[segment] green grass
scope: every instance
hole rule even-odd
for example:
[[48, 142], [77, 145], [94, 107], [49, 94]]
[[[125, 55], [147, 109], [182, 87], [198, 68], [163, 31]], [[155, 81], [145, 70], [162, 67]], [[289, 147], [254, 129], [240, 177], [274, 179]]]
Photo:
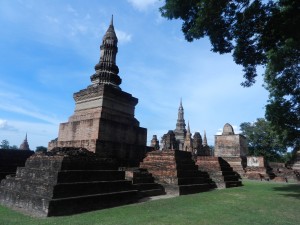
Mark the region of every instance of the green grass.
[[52, 224], [63, 225], [136, 225], [134, 224], [143, 225], [188, 225], [193, 224], [200, 225], [204, 224], [223, 225], [236, 225], [234, 224], [251, 225], [259, 224], [278, 225], [289, 224], [291, 225], [300, 224], [300, 186], [296, 184], [283, 184], [263, 182], [243, 181], [244, 185], [243, 187], [219, 190], [167, 199], [163, 199], [131, 205], [102, 210], [70, 216], [46, 218], [33, 218], [11, 210], [5, 207], [0, 206], [0, 225], [48, 225]]

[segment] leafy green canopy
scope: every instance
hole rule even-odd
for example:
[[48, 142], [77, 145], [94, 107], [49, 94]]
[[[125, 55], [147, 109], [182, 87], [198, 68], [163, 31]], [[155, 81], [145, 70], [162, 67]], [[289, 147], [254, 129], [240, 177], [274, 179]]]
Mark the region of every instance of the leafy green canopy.
[[283, 142], [284, 134], [279, 136], [272, 128], [271, 123], [265, 120], [266, 119], [259, 118], [256, 122], [252, 123], [246, 122], [241, 124], [240, 127], [243, 135], [247, 138], [249, 150], [249, 155], [258, 156], [263, 156], [269, 161], [283, 161], [283, 154], [287, 152], [287, 148]]
[[300, 132], [300, 108], [299, 104], [300, 100], [300, 27], [300, 0], [280, 0], [276, 1], [258, 0], [165, 0], [164, 6], [160, 8], [161, 15], [169, 19], [183, 19], [182, 30], [187, 41], [191, 41], [208, 36], [212, 45], [212, 51], [220, 53], [232, 53], [235, 62], [243, 67], [245, 81], [241, 84], [245, 87], [249, 87], [254, 84], [257, 73], [257, 66], [265, 66], [265, 86], [270, 93], [268, 105], [266, 107], [266, 118], [270, 120], [274, 128], [278, 133], [283, 132], [287, 132], [285, 143], [291, 146], [300, 146], [299, 140]]

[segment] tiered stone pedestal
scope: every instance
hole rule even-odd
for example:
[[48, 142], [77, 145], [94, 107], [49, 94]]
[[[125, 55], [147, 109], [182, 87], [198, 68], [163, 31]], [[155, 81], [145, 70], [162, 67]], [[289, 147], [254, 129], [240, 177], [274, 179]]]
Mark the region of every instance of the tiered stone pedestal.
[[133, 169], [127, 169], [126, 172], [126, 178], [127, 180], [131, 180], [133, 184], [139, 192], [140, 196], [143, 197], [149, 197], [153, 196], [164, 195], [166, 194], [165, 189], [161, 184], [155, 182], [153, 177], [151, 173], [149, 173], [147, 169], [135, 168], [131, 168]]
[[125, 171], [118, 171], [118, 166], [113, 159], [105, 158], [99, 158], [94, 154], [85, 150], [68, 150], [63, 152], [60, 151], [52, 153], [51, 155], [37, 154], [29, 158], [26, 162], [25, 167], [19, 167], [15, 177], [9, 177], [1, 181], [0, 190], [0, 204], [37, 216], [60, 216], [117, 206], [136, 202], [138, 199], [138, 192], [130, 181], [125, 180]]
[[130, 167], [139, 166], [139, 162], [144, 158], [146, 150], [147, 130], [139, 126], [139, 122], [134, 116], [135, 107], [139, 100], [132, 95], [110, 85], [102, 84], [94, 86], [90, 86], [74, 94], [76, 105], [74, 114], [70, 117], [68, 122], [60, 124], [58, 137], [58, 141], [50, 141], [48, 148], [50, 150], [56, 147], [81, 147], [93, 152], [105, 154], [108, 157], [117, 158], [122, 165]]
[[224, 188], [237, 187], [242, 185], [242, 182], [238, 179], [240, 179], [239, 176], [227, 162], [223, 160], [219, 157], [205, 156], [197, 156], [196, 159], [196, 165], [198, 165], [199, 170], [207, 172], [212, 180], [215, 184], [217, 188]]
[[15, 174], [18, 166], [19, 167], [24, 166], [25, 164], [26, 159], [35, 153], [33, 151], [21, 150], [16, 150], [0, 149], [0, 181], [6, 177], [8, 175]]
[[148, 170], [153, 176], [157, 182], [161, 183], [165, 188], [167, 194], [183, 195], [207, 191], [213, 188], [212, 182], [209, 178], [207, 174], [199, 171], [193, 160], [190, 152], [180, 151], [154, 151], [147, 153], [146, 157], [141, 164], [139, 168], [144, 168]]

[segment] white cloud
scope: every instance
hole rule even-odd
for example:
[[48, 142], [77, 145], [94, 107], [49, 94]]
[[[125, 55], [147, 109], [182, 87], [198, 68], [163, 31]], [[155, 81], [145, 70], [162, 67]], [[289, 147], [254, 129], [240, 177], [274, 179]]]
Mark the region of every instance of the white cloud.
[[52, 24], [59, 24], [60, 22], [58, 18], [47, 15], [45, 17], [48, 22]]
[[[9, 112], [18, 113], [16, 114], [24, 115], [37, 119], [38, 119], [51, 124], [57, 124], [58, 120], [55, 118], [50, 116], [45, 112], [41, 111], [38, 106], [32, 104], [30, 100], [28, 100], [29, 96], [29, 92], [25, 93], [28, 95], [27, 98], [22, 96], [26, 96], [24, 93], [6, 89], [5, 85], [2, 84], [4, 83], [0, 83], [0, 88], [1, 86], [2, 90], [0, 93], [0, 109]], [[6, 122], [2, 120], [2, 126], [4, 126]]]
[[18, 130], [14, 127], [10, 125], [9, 125], [7, 120], [0, 119], [0, 130], [5, 131], [16, 131]]
[[78, 14], [77, 10], [72, 7], [71, 5], [67, 5], [67, 6], [66, 10], [71, 13], [75, 15], [76, 16], [78, 16]]
[[150, 7], [154, 5], [158, 2], [160, 1], [158, 0], [127, 0], [133, 7], [140, 11], [144, 11], [148, 9]]
[[123, 43], [130, 42], [132, 38], [132, 35], [120, 30], [116, 29], [115, 28], [116, 34], [120, 43]]
[[7, 127], [7, 121], [5, 120], [0, 119], [0, 129], [2, 129], [6, 127]]

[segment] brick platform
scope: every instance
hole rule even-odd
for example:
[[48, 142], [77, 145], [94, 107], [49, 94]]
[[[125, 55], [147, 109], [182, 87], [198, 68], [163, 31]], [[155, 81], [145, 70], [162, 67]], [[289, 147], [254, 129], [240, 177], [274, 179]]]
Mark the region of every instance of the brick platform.
[[140, 197], [148, 197], [153, 196], [164, 195], [166, 194], [165, 189], [162, 185], [154, 181], [154, 178], [151, 173], [149, 173], [147, 169], [135, 168], [131, 168], [133, 169], [127, 169], [126, 172], [126, 178], [127, 180], [131, 180], [136, 189], [139, 190]]
[[25, 167], [18, 167], [16, 176], [2, 180], [0, 187], [0, 203], [11, 208], [36, 216], [61, 216], [122, 205], [137, 202], [138, 198], [138, 192], [131, 182], [125, 179], [125, 171], [118, 171], [118, 165], [114, 160], [107, 158], [101, 158], [93, 153], [83, 149], [77, 150], [64, 148], [63, 151], [56, 151], [45, 154], [37, 154], [29, 158], [26, 162]]
[[206, 173], [199, 171], [193, 160], [190, 152], [180, 151], [154, 151], [148, 153], [146, 157], [141, 164], [139, 168], [145, 168], [152, 174], [156, 181], [160, 183], [165, 187], [167, 194], [173, 194], [182, 195], [196, 193], [200, 192], [207, 191], [213, 188], [213, 185], [211, 180]]
[[198, 156], [196, 159], [196, 165], [198, 165], [199, 170], [207, 172], [212, 180], [215, 184], [217, 188], [224, 188], [237, 187], [242, 185], [242, 182], [238, 179], [240, 179], [240, 176], [233, 169], [229, 164], [220, 157], [204, 156]]

